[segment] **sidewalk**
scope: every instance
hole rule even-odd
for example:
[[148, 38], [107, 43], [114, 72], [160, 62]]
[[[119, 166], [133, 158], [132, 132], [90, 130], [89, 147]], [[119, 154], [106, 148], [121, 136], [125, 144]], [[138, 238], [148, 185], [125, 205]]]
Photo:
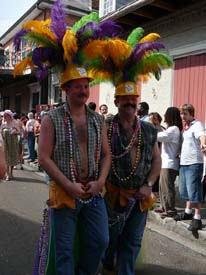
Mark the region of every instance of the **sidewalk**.
[[[193, 250], [206, 256], [206, 203], [202, 203], [202, 207], [201, 212], [203, 228], [202, 230], [199, 230], [197, 234], [193, 234], [192, 232], [187, 229], [191, 221], [189, 220], [176, 222], [173, 218], [166, 218], [162, 219], [159, 214], [153, 211], [154, 210], [149, 211], [148, 217], [147, 228], [150, 230], [155, 231], [171, 239], [184, 245]], [[183, 212], [185, 208], [185, 201], [181, 200], [178, 195], [178, 187], [176, 187], [176, 208], [178, 212]]]
[[22, 166], [25, 171], [29, 171], [34, 172], [43, 178], [45, 178], [45, 174], [39, 166], [38, 163], [30, 162], [25, 159], [24, 160], [24, 164], [22, 164]]

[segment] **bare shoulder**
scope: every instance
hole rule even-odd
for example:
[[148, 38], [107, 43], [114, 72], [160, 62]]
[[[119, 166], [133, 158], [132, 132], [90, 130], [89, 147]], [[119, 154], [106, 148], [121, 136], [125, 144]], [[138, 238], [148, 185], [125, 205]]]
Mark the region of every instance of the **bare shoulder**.
[[43, 128], [52, 127], [52, 121], [49, 115], [48, 114], [44, 115], [44, 116], [41, 122], [41, 127]]

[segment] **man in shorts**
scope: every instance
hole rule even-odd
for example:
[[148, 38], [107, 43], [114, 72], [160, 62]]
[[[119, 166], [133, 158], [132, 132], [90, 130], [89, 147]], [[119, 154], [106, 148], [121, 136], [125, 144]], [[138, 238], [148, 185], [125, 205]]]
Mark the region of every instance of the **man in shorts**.
[[[186, 207], [184, 212], [177, 215], [173, 218], [177, 221], [184, 220], [192, 220], [192, 221], [188, 229], [193, 232], [202, 229], [201, 212], [202, 188], [201, 182], [203, 173], [203, 153], [206, 149], [205, 140], [204, 128], [201, 122], [194, 117], [194, 107], [190, 104], [185, 104], [181, 106], [180, 110], [184, 127], [183, 128], [183, 140], [181, 152], [180, 163], [179, 187], [180, 197], [186, 200]], [[192, 206], [195, 210], [194, 216], [192, 213]]]

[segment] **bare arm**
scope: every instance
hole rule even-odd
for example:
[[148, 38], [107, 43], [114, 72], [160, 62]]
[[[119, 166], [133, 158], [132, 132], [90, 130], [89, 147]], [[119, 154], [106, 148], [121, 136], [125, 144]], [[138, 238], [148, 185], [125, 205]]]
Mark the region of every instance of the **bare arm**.
[[45, 115], [42, 121], [41, 125], [41, 129], [38, 146], [38, 160], [40, 165], [54, 181], [64, 189], [67, 194], [74, 198], [83, 197], [81, 196], [85, 194], [85, 191], [82, 185], [80, 184], [73, 183], [63, 174], [55, 163], [51, 158], [55, 143], [55, 133], [53, 125], [49, 116]]
[[[152, 164], [150, 172], [147, 178], [147, 182], [150, 182], [154, 184], [158, 177], [160, 173], [161, 167], [161, 157], [157, 142], [155, 145], [153, 149], [152, 162]], [[140, 187], [140, 192], [146, 196], [149, 196], [152, 190], [152, 187], [144, 185]]]
[[108, 175], [109, 171], [111, 167], [111, 154], [109, 145], [107, 135], [107, 131], [105, 121], [103, 126], [102, 133], [102, 155], [100, 167], [100, 172], [99, 179], [97, 179], [101, 182], [102, 186], [103, 186], [105, 182]]
[[87, 194], [93, 195], [97, 195], [102, 189], [103, 185], [104, 185], [110, 169], [111, 167], [111, 155], [108, 140], [107, 135], [106, 124], [104, 123], [102, 131], [102, 156], [101, 158], [99, 178], [98, 178], [97, 182], [93, 181], [94, 182], [89, 182], [87, 186]]
[[202, 152], [205, 152], [206, 150], [206, 143], [205, 145], [206, 140], [205, 135], [201, 135], [200, 138], [200, 145]]
[[160, 173], [161, 167], [161, 156], [159, 148], [157, 143], [155, 143], [155, 145], [153, 149], [152, 164], [150, 172], [147, 179], [148, 182], [152, 182], [154, 183], [157, 179]]

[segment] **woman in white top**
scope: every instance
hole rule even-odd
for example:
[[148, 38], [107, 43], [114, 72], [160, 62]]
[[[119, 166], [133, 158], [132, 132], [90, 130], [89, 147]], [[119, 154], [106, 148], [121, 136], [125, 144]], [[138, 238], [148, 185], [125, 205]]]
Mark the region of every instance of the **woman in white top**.
[[162, 143], [161, 153], [162, 161], [162, 166], [160, 176], [160, 184], [159, 191], [161, 208], [156, 212], [160, 212], [162, 217], [170, 217], [176, 214], [175, 203], [175, 180], [179, 170], [179, 156], [181, 144], [181, 140], [182, 122], [179, 109], [175, 107], [171, 107], [166, 110], [165, 117], [165, 121], [167, 124], [167, 130], [158, 133], [158, 142]]

